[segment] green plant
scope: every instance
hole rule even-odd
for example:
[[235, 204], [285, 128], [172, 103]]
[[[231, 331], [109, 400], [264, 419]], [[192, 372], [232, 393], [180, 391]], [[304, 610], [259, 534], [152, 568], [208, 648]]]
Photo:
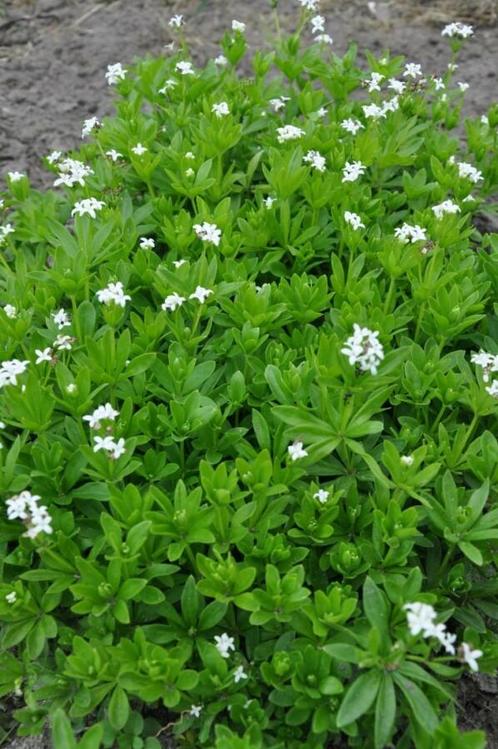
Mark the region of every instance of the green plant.
[[451, 133], [460, 121], [463, 92], [453, 85], [453, 67], [438, 80], [397, 58], [368, 56], [369, 73], [357, 67], [354, 45], [342, 59], [332, 53], [316, 19], [314, 44], [305, 47], [300, 34], [310, 15], [304, 8], [298, 32], [277, 42], [275, 52], [254, 54], [250, 79], [236, 71], [247, 45], [241, 24], [223, 37], [223, 56], [196, 71], [185, 48], [168, 58], [140, 60], [130, 69], [110, 65], [106, 78], [119, 90], [115, 117], [86, 121], [82, 132], [93, 139], [69, 158], [55, 152], [46, 159], [59, 190], [35, 191], [26, 176], [11, 172], [3, 199], [0, 277], [2, 362], [0, 369], [2, 436], [0, 490], [7, 506], [0, 517], [1, 696], [16, 703], [12, 715], [20, 735], [38, 734], [49, 719], [55, 747], [156, 749], [162, 725], [144, 713], [167, 707], [177, 740], [193, 748], [322, 749], [339, 740], [352, 747], [483, 747], [483, 733], [459, 734], [455, 719], [455, 683], [466, 666], [492, 671], [498, 663], [496, 584], [498, 409], [497, 236], [479, 234], [471, 219], [498, 186], [497, 107], [483, 119], [466, 121], [467, 153]]

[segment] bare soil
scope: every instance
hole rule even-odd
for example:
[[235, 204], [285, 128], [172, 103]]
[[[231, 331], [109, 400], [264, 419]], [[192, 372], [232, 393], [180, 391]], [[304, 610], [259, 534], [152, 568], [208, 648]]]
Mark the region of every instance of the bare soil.
[[[112, 112], [112, 101], [104, 75], [107, 65], [117, 62], [130, 65], [136, 57], [169, 54], [165, 47], [172, 39], [168, 21], [173, 12], [183, 13], [187, 20], [187, 37], [192, 44], [195, 59], [199, 62], [219, 53], [219, 41], [233, 18], [246, 22], [250, 47], [271, 42], [272, 23], [268, 0], [38, 0], [0, 0], [0, 175], [12, 170], [27, 171], [35, 185], [46, 184], [48, 176], [41, 165], [40, 158], [54, 149], [66, 151], [79, 146], [82, 120], [94, 115], [101, 117]], [[497, 100], [498, 50], [498, 0], [389, 0], [376, 3], [375, 13], [368, 10], [366, 0], [322, 0], [322, 7], [337, 54], [344, 53], [351, 41], [377, 54], [388, 49], [395, 54], [404, 54], [409, 61], [420, 62], [428, 75], [443, 72], [449, 60], [448, 45], [440, 36], [441, 25], [455, 19], [476, 24], [476, 35], [461, 55], [458, 79], [470, 83], [466, 101], [466, 112], [472, 115], [481, 115], [493, 100]], [[483, 691], [481, 682], [468, 678], [462, 681], [459, 693], [459, 715], [462, 729], [484, 728], [488, 735], [488, 749], [498, 749], [498, 695], [492, 691]], [[50, 749], [50, 740], [41, 738], [13, 739], [4, 749]], [[295, 20], [297, 3], [293, 0], [280, 0], [284, 27], [291, 28]]]

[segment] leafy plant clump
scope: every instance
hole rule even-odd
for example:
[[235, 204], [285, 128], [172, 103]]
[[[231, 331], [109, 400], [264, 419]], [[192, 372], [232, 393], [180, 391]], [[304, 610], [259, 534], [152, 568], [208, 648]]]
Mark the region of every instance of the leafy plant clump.
[[[217, 749], [325, 749], [330, 746], [419, 748], [484, 747], [483, 732], [458, 733], [455, 709], [456, 683], [465, 670], [493, 672], [497, 665], [498, 421], [498, 236], [478, 232], [472, 219], [498, 185], [497, 108], [466, 124], [466, 145], [457, 138], [465, 85], [454, 82], [456, 54], [470, 27], [450, 25], [451, 63], [438, 77], [399, 57], [367, 55], [369, 70], [357, 66], [354, 45], [342, 59], [333, 53], [315, 0], [303, 0], [298, 32], [277, 41], [273, 52], [253, 54], [249, 78], [237, 69], [246, 52], [245, 26], [235, 21], [222, 42], [222, 54], [199, 70], [189, 58], [179, 15], [170, 22], [179, 32], [179, 48], [168, 57], [110, 66], [105, 77], [118, 91], [115, 117], [85, 120], [81, 151], [47, 156], [56, 189], [39, 192], [22, 173], [10, 172], [3, 198], [0, 279], [2, 361], [0, 365], [1, 472], [0, 693], [20, 735], [39, 734], [49, 722], [55, 749], [155, 749], [171, 727], [178, 746]], [[311, 18], [313, 42], [302, 41]], [[15, 729], [6, 717], [4, 735]]]

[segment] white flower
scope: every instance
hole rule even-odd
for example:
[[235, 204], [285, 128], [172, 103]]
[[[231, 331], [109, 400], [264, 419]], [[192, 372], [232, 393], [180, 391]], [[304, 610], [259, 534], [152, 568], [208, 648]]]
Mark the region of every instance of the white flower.
[[489, 126], [489, 119], [487, 115], [485, 114], [483, 114], [480, 119], [481, 124], [486, 125], [484, 126]]
[[477, 663], [477, 659], [483, 655], [483, 651], [479, 650], [480, 649], [472, 650], [468, 643], [462, 642], [460, 647], [461, 657], [464, 662], [470, 667], [472, 671], [476, 672], [480, 671]]
[[126, 302], [131, 300], [131, 296], [124, 294], [124, 290], [122, 282], [119, 281], [115, 283], [110, 283], [103, 289], [97, 291], [96, 294], [98, 301], [107, 305], [113, 303], [124, 308], [126, 304]]
[[320, 34], [315, 37], [315, 41], [321, 43], [331, 45], [333, 44], [333, 38], [328, 34]]
[[366, 84], [370, 93], [381, 90], [380, 84], [382, 80], [384, 80], [385, 76], [377, 72], [372, 72], [369, 80], [365, 81]]
[[220, 54], [214, 59], [214, 63], [219, 66], [222, 67], [226, 66], [228, 64], [228, 60], [224, 55]]
[[298, 0], [301, 6], [307, 10], [313, 11], [317, 10], [319, 2], [319, 0]]
[[17, 310], [15, 306], [8, 304], [7, 303], [4, 307], [4, 311], [7, 317], [11, 319], [15, 319], [17, 315]]
[[9, 181], [14, 183], [15, 182], [19, 181], [25, 177], [26, 175], [23, 173], [16, 171], [10, 171], [6, 174], [8, 174]]
[[237, 31], [241, 33], [243, 33], [244, 32], [246, 28], [246, 24], [242, 22], [240, 22], [236, 20], [232, 20], [232, 22], [231, 27], [233, 31]]
[[322, 504], [326, 503], [327, 500], [329, 496], [329, 491], [323, 489], [319, 489], [313, 496], [314, 499], [316, 499]]
[[110, 451], [110, 455], [113, 459], [117, 459], [126, 452], [125, 442], [124, 438], [119, 438], [117, 442], [114, 442], [112, 447]]
[[72, 188], [76, 183], [83, 187], [85, 184], [85, 178], [94, 173], [92, 168], [80, 161], [71, 158], [67, 158], [58, 163], [59, 172], [57, 177], [54, 181], [54, 186], [64, 185]]
[[149, 149], [139, 142], [135, 146], [131, 148], [131, 151], [137, 155], [140, 156], [147, 152], [148, 150]]
[[464, 92], [468, 90], [470, 85], [469, 83], [463, 82], [458, 82], [457, 84], [460, 90], [460, 91]]
[[6, 385], [17, 385], [17, 377], [25, 372], [30, 361], [23, 361], [16, 359], [0, 362], [0, 389]]
[[458, 162], [458, 172], [460, 177], [469, 179], [471, 182], [476, 183], [483, 179], [482, 172], [478, 170], [472, 165], [466, 162]]
[[446, 88], [445, 84], [442, 78], [438, 77], [434, 77], [433, 80], [435, 85], [435, 89], [436, 91], [443, 90]]
[[48, 162], [48, 163], [52, 165], [58, 161], [59, 161], [62, 156], [62, 152], [58, 150], [53, 150], [46, 158]]
[[322, 15], [317, 15], [312, 17], [310, 21], [312, 28], [311, 30], [313, 34], [319, 33], [325, 31], [324, 22], [325, 24], [325, 19]]
[[277, 139], [279, 143], [297, 139], [305, 135], [305, 131], [298, 127], [291, 125], [286, 125], [277, 129], [278, 137]]
[[395, 235], [401, 242], [405, 243], [409, 242], [414, 243], [418, 241], [427, 241], [426, 230], [418, 225], [410, 225], [405, 222], [402, 226], [395, 229]]
[[220, 636], [215, 636], [214, 638], [216, 647], [218, 651], [223, 658], [229, 658], [229, 650], [235, 651], [234, 638], [225, 633]]
[[206, 222], [201, 223], [203, 224], [195, 224], [193, 228], [195, 229], [196, 235], [202, 240], [214, 244], [215, 246], [219, 246], [221, 237], [221, 231], [216, 225]]
[[214, 292], [210, 289], [207, 289], [203, 287], [198, 285], [193, 293], [189, 295], [189, 299], [197, 299], [201, 303], [205, 302], [208, 296]]
[[176, 15], [172, 16], [168, 23], [169, 27], [177, 29], [180, 28], [183, 24], [184, 23], [182, 14], [174, 14]]
[[5, 599], [8, 603], [12, 604], [15, 603], [16, 599], [17, 599], [17, 595], [15, 591], [13, 591], [7, 594], [6, 593]]
[[0, 421], [0, 429], [4, 429], [6, 426], [6, 424], [2, 421]]
[[410, 632], [413, 636], [421, 634], [426, 638], [428, 632], [432, 633], [436, 616], [436, 612], [432, 606], [428, 604], [417, 602], [405, 604], [403, 608], [407, 613], [407, 621]]
[[366, 171], [366, 167], [359, 161], [351, 162], [347, 161], [343, 169], [343, 177], [342, 182], [352, 182], [357, 180]]
[[263, 203], [266, 209], [271, 209], [276, 199], [270, 196], [267, 196], [267, 197], [263, 199]]
[[26, 490], [12, 497], [6, 501], [8, 519], [19, 519], [27, 521], [29, 525], [27, 532], [23, 535], [34, 539], [40, 532], [52, 533], [52, 529], [51, 524], [52, 520], [45, 506], [39, 506], [38, 501], [41, 497], [38, 495], [33, 495]]
[[102, 405], [95, 409], [93, 413], [83, 416], [83, 420], [89, 422], [90, 429], [100, 429], [102, 420], [114, 421], [119, 416], [119, 412], [112, 407], [111, 403], [108, 402], [104, 405]]
[[126, 71], [122, 67], [121, 63], [115, 63], [117, 64], [108, 65], [107, 70], [105, 76], [109, 85], [113, 85], [124, 79], [126, 75]]
[[82, 131], [82, 138], [84, 138], [90, 134], [94, 128], [100, 125], [100, 123], [97, 117], [93, 115], [93, 117], [84, 120]]
[[63, 350], [72, 350], [72, 343], [74, 339], [70, 336], [66, 335], [58, 335], [55, 340], [53, 344], [55, 348]]
[[354, 135], [361, 129], [365, 126], [359, 121], [351, 118], [347, 118], [341, 122], [341, 127], [345, 130], [353, 134]]
[[481, 350], [478, 353], [474, 352], [471, 356], [471, 362], [475, 364], [483, 369], [483, 378], [484, 382], [489, 382], [489, 373], [498, 371], [498, 355], [487, 353]]
[[472, 26], [458, 22], [454, 22], [449, 24], [444, 27], [441, 33], [442, 36], [455, 37], [459, 37], [465, 39], [473, 35], [474, 31]]
[[13, 233], [15, 230], [12, 224], [11, 223], [7, 223], [7, 224], [0, 226], [0, 245], [2, 244], [4, 240], [7, 235]]
[[114, 441], [112, 435], [106, 435], [105, 437], [95, 436], [94, 441], [93, 452], [97, 452], [101, 450], [110, 451], [114, 450]]
[[238, 666], [234, 673], [234, 682], [237, 683], [242, 680], [248, 678], [247, 674], [246, 674], [242, 665]]
[[193, 169], [191, 168], [187, 168], [189, 169], [185, 170], [185, 175], [188, 177], [192, 177], [195, 173]]
[[374, 103], [366, 105], [362, 105], [362, 107], [365, 117], [373, 119], [378, 119], [386, 116], [386, 112], [384, 106], [380, 106]]
[[326, 161], [325, 157], [315, 150], [311, 150], [303, 157], [303, 161], [310, 164], [310, 166], [318, 171], [323, 172], [326, 170]]
[[460, 207], [455, 203], [452, 200], [448, 199], [439, 204], [432, 207], [432, 210], [437, 218], [440, 219], [446, 214], [455, 214], [461, 211]]
[[181, 266], [187, 262], [185, 259], [180, 259], [178, 260], [174, 260], [173, 263], [174, 267], [177, 268], [181, 267]]
[[69, 383], [71, 384], [67, 385], [66, 390], [67, 393], [71, 394], [75, 392], [77, 388], [75, 383]]
[[269, 99], [269, 103], [275, 112], [277, 112], [284, 108], [287, 101], [290, 101], [290, 97], [284, 96], [280, 97]]
[[174, 311], [183, 304], [187, 299], [183, 297], [174, 292], [166, 297], [162, 305], [161, 304], [161, 309], [168, 311]]
[[115, 162], [119, 159], [122, 158], [122, 154], [114, 149], [109, 149], [111, 150], [106, 151], [105, 154], [111, 158], [113, 162]]
[[366, 327], [362, 328], [356, 323], [354, 323], [353, 330], [353, 335], [347, 339], [341, 353], [345, 354], [348, 358], [350, 365], [358, 365], [361, 371], [368, 371], [373, 375], [377, 374], [377, 370], [378, 366], [384, 357], [384, 352], [382, 344], [378, 340], [379, 331], [372, 331]]
[[295, 441], [294, 443], [288, 446], [288, 452], [293, 462], [301, 458], [308, 456], [308, 452], [303, 448], [303, 442], [299, 441]]
[[166, 94], [168, 90], [172, 89], [178, 85], [177, 81], [173, 79], [167, 79], [164, 85], [160, 90], [159, 88], [159, 93], [164, 94]]
[[53, 357], [52, 348], [48, 347], [42, 350], [36, 349], [35, 352], [37, 356], [35, 364], [39, 364], [43, 362], [51, 362]]
[[315, 113], [317, 118], [322, 118], [326, 116], [328, 111], [326, 107], [322, 107]]
[[406, 87], [406, 83], [402, 81], [398, 80], [394, 78], [390, 78], [388, 84], [388, 88], [394, 90], [396, 94], [401, 94], [405, 91]]
[[139, 243], [140, 248], [143, 249], [154, 249], [155, 247], [155, 240], [152, 238], [141, 237]]
[[62, 308], [57, 312], [51, 314], [52, 318], [59, 329], [61, 329], [71, 324], [70, 319], [66, 311]]
[[407, 63], [404, 69], [403, 76], [406, 77], [416, 78], [422, 76], [422, 72], [420, 64], [412, 63]]
[[354, 230], [361, 228], [365, 228], [365, 226], [361, 219], [359, 215], [353, 212], [345, 211], [344, 216], [345, 221], [352, 226]]
[[400, 462], [405, 465], [407, 466], [411, 466], [414, 462], [414, 460], [413, 456], [409, 455], [402, 455], [400, 458]]
[[230, 111], [227, 102], [223, 101], [223, 102], [213, 104], [211, 111], [219, 118], [230, 114]]
[[486, 387], [485, 389], [491, 397], [496, 398], [498, 399], [498, 380], [494, 380], [491, 385]]
[[180, 61], [175, 65], [175, 70], [179, 72], [183, 75], [194, 75], [195, 73], [192, 63], [188, 61]]
[[203, 708], [203, 706], [201, 705], [195, 705], [193, 704], [190, 709], [189, 714], [190, 716], [198, 718], [200, 715]]
[[76, 214], [80, 216], [88, 215], [95, 220], [96, 216], [96, 212], [102, 209], [105, 205], [104, 201], [100, 201], [93, 197], [83, 199], [75, 203], [74, 207], [71, 213], [73, 216]]
[[45, 506], [34, 507], [32, 511], [31, 524], [24, 536], [31, 538], [35, 538], [39, 533], [44, 532], [50, 535], [53, 531], [51, 524], [52, 519]]

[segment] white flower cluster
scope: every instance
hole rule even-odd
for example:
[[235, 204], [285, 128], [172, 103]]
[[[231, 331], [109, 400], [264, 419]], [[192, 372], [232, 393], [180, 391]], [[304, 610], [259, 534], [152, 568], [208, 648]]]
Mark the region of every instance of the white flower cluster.
[[366, 171], [366, 167], [361, 161], [357, 161], [351, 162], [347, 161], [343, 169], [343, 177], [342, 182], [353, 182], [357, 180]]
[[85, 178], [94, 173], [92, 168], [80, 161], [70, 158], [66, 158], [58, 163], [58, 168], [59, 172], [58, 176], [54, 181], [54, 186], [64, 185], [72, 188], [76, 183], [83, 187], [85, 184]]
[[305, 9], [310, 11], [314, 11], [318, 10], [319, 0], [298, 0], [299, 4]]
[[[483, 381], [487, 384], [490, 380], [490, 374], [498, 371], [498, 355], [488, 353], [481, 350], [478, 353], [474, 352], [471, 356], [471, 362], [482, 368], [483, 372]], [[498, 398], [498, 380], [494, 380], [485, 388], [489, 395], [495, 398]]]
[[230, 114], [228, 103], [225, 101], [213, 104], [211, 111], [219, 118], [226, 116]]
[[124, 308], [127, 301], [131, 300], [131, 296], [124, 294], [124, 290], [122, 282], [119, 281], [114, 283], [109, 283], [107, 287], [96, 292], [97, 297], [99, 302], [107, 305], [113, 303]]
[[90, 414], [83, 416], [83, 420], [88, 422], [91, 429], [100, 429], [102, 425], [101, 422], [104, 420], [114, 421], [119, 416], [119, 412], [115, 410], [109, 402], [104, 405], [101, 405]]
[[180, 29], [184, 22], [184, 18], [182, 14], [174, 14], [170, 19], [168, 23], [169, 26], [174, 29]]
[[122, 437], [116, 441], [114, 439], [110, 434], [103, 437], [97, 436], [94, 437], [94, 444], [93, 451], [97, 452], [100, 450], [105, 450], [108, 454], [108, 456], [116, 460], [124, 454], [126, 450], [125, 441]]
[[370, 74], [370, 79], [365, 80], [365, 84], [369, 93], [376, 91], [381, 91], [380, 83], [385, 79], [384, 75], [374, 71]]
[[474, 184], [478, 182], [483, 179], [482, 172], [476, 169], [472, 164], [465, 162], [459, 162], [457, 166], [458, 166], [458, 171], [459, 177], [468, 179]]
[[351, 118], [346, 118], [341, 123], [341, 127], [345, 130], [355, 135], [359, 130], [364, 128], [364, 126], [359, 120], [355, 120]]
[[0, 226], [0, 246], [4, 243], [5, 239], [7, 236], [15, 231], [13, 226], [9, 223]]
[[465, 39], [471, 37], [474, 33], [473, 27], [469, 25], [459, 22], [454, 22], [449, 24], [444, 27], [441, 33], [442, 36], [455, 37], [459, 37]]
[[327, 33], [325, 33], [325, 21], [324, 17], [320, 15], [316, 15], [310, 19], [312, 35], [315, 35], [315, 41], [325, 44], [332, 45], [333, 43], [333, 38]]
[[418, 225], [410, 225], [405, 222], [402, 226], [395, 229], [395, 235], [401, 242], [406, 243], [410, 242], [414, 243], [418, 241], [427, 241], [426, 230]]
[[414, 79], [422, 76], [422, 72], [421, 65], [417, 63], [406, 63], [403, 74], [404, 77], [408, 77]]
[[38, 495], [32, 495], [30, 491], [25, 490], [7, 500], [7, 516], [9, 520], [18, 519], [23, 520], [27, 526], [27, 530], [23, 535], [32, 539], [42, 532], [49, 534], [53, 532], [51, 524], [52, 520], [46, 506], [37, 504], [41, 497]]
[[232, 20], [231, 26], [232, 30], [237, 32], [244, 33], [246, 29], [246, 24], [237, 20]]
[[288, 453], [293, 461], [303, 458], [308, 456], [308, 452], [304, 449], [302, 441], [295, 441], [294, 443], [288, 446]]
[[215, 246], [219, 246], [221, 238], [221, 231], [216, 225], [206, 222], [201, 223], [203, 224], [195, 224], [194, 229], [197, 235], [201, 240], [214, 244]]
[[285, 107], [286, 102], [290, 100], [290, 97], [285, 96], [281, 96], [281, 97], [269, 99], [269, 103], [275, 113], [279, 111]]
[[456, 203], [449, 199], [447, 199], [440, 204], [433, 206], [432, 209], [437, 219], [441, 219], [444, 215], [449, 214], [455, 214], [461, 211], [460, 207]]
[[314, 169], [321, 172], [325, 172], [326, 168], [326, 161], [325, 157], [315, 150], [309, 150], [303, 157], [303, 161], [308, 164]]
[[155, 247], [155, 240], [152, 238], [141, 237], [139, 241], [139, 247], [142, 249], [154, 249]]
[[189, 61], [180, 61], [176, 64], [175, 69], [176, 71], [183, 75], [195, 75], [195, 71], [194, 71], [192, 63]]
[[[226, 632], [219, 636], [217, 634], [214, 638], [215, 642], [215, 647], [223, 658], [228, 659], [230, 656], [230, 651], [236, 652], [235, 651], [234, 637], [229, 636]], [[233, 674], [235, 683], [248, 678], [247, 674], [246, 674], [242, 665], [239, 665]], [[200, 713], [200, 706], [199, 709], [199, 713], [197, 713], [196, 718]], [[195, 706], [192, 705], [191, 712]]]
[[0, 388], [1, 388], [7, 385], [17, 385], [17, 377], [25, 372], [30, 361], [23, 361], [16, 359], [4, 361], [0, 365]]
[[361, 221], [361, 217], [357, 214], [353, 212], [345, 211], [344, 216], [344, 220], [350, 225], [351, 225], [354, 230], [358, 230], [360, 228], [365, 228], [365, 224]]
[[17, 308], [14, 306], [10, 304], [5, 304], [4, 308], [3, 308], [5, 313], [7, 317], [11, 319], [15, 319], [17, 315]]
[[[174, 291], [173, 293], [167, 296], [160, 308], [165, 311], [174, 311], [184, 303], [187, 299]], [[195, 299], [201, 303], [204, 303], [209, 295], [214, 292], [197, 284], [195, 291], [189, 295], [188, 299]]]
[[71, 325], [70, 317], [66, 311], [62, 308], [56, 312], [51, 315], [52, 319], [59, 329], [63, 329], [63, 328]]
[[[104, 425], [107, 431], [111, 430], [110, 422], [114, 422], [119, 415], [119, 412], [115, 410], [109, 402], [104, 405], [99, 406], [90, 414], [83, 416], [83, 420], [88, 422], [91, 430], [100, 430], [103, 426], [102, 422], [108, 422]], [[104, 436], [94, 436], [94, 442], [93, 451], [96, 452], [103, 450], [107, 452], [109, 458], [118, 459], [126, 450], [125, 441], [122, 437], [116, 441], [112, 435], [108, 434]]]
[[9, 171], [8, 174], [8, 178], [10, 182], [14, 183], [19, 181], [25, 177], [26, 175], [23, 173], [16, 171]]
[[77, 215], [81, 216], [88, 215], [95, 220], [96, 217], [96, 211], [100, 211], [105, 205], [104, 201], [101, 201], [93, 197], [89, 197], [75, 203], [74, 207], [71, 213], [72, 216]]
[[100, 126], [100, 122], [96, 116], [92, 117], [84, 120], [81, 135], [82, 139], [86, 137], [91, 134], [91, 133], [95, 128]]
[[348, 338], [340, 352], [347, 356], [350, 364], [358, 366], [361, 371], [368, 371], [373, 375], [377, 374], [377, 370], [380, 363], [384, 357], [384, 350], [382, 344], [378, 341], [379, 332], [371, 330], [365, 327], [363, 328], [356, 323], [354, 323], [352, 336]]
[[278, 136], [277, 139], [279, 143], [283, 143], [287, 141], [294, 140], [298, 139], [305, 135], [305, 131], [298, 127], [291, 125], [286, 125], [277, 129]]
[[[431, 605], [419, 602], [412, 603], [408, 603], [403, 607], [407, 614], [407, 621], [410, 632], [414, 637], [421, 634], [423, 638], [429, 638], [434, 637], [442, 644], [446, 652], [454, 656], [456, 652], [454, 644], [457, 636], [448, 632], [444, 623], [435, 623], [437, 613]], [[461, 659], [468, 664], [473, 671], [478, 671], [477, 659], [483, 655], [482, 651], [478, 650], [472, 650], [467, 643], [462, 643], [460, 650]]]
[[321, 504], [325, 504], [326, 503], [329, 496], [329, 491], [323, 489], [319, 489], [316, 493], [313, 494], [313, 498], [318, 500]]
[[131, 150], [135, 155], [140, 156], [141, 156], [148, 151], [148, 148], [141, 143], [140, 142], [131, 148]]
[[365, 117], [369, 119], [374, 119], [385, 118], [389, 112], [396, 112], [399, 108], [399, 100], [398, 96], [395, 96], [390, 99], [383, 102], [381, 106], [374, 103], [362, 106]]
[[105, 75], [108, 85], [114, 85], [125, 78], [126, 74], [125, 70], [120, 63], [108, 65]]

